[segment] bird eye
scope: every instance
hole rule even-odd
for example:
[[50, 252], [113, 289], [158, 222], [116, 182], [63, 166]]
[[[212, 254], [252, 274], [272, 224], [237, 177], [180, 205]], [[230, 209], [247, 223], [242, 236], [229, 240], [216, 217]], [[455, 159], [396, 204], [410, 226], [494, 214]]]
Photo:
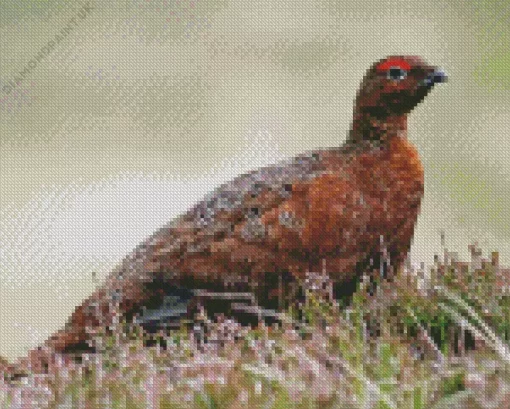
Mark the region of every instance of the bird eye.
[[399, 67], [391, 67], [387, 72], [387, 78], [392, 80], [399, 81], [404, 79], [407, 75], [407, 71]]

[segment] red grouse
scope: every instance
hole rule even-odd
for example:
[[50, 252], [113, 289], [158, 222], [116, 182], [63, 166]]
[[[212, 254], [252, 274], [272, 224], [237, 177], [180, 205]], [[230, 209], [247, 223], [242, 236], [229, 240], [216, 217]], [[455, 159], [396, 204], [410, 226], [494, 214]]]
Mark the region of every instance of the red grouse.
[[390, 261], [389, 275], [402, 265], [409, 251], [424, 189], [423, 168], [417, 151], [407, 139], [407, 116], [415, 106], [423, 100], [435, 83], [445, 82], [446, 75], [417, 56], [391, 56], [375, 63], [366, 73], [355, 101], [352, 127], [343, 146], [306, 153], [276, 165], [262, 168], [240, 176], [218, 188], [187, 212], [162, 228], [132, 252], [108, 278], [105, 284], [76, 308], [65, 327], [45, 342], [54, 351], [68, 351], [85, 345], [90, 338], [90, 330], [107, 327], [113, 323], [112, 300], [116, 301], [121, 314], [128, 320], [145, 308], [157, 306], [172, 289], [240, 290], [254, 292], [260, 305], [275, 306], [294, 283], [308, 272], [326, 270], [339, 292], [350, 287], [350, 282], [380, 263], [383, 246]]

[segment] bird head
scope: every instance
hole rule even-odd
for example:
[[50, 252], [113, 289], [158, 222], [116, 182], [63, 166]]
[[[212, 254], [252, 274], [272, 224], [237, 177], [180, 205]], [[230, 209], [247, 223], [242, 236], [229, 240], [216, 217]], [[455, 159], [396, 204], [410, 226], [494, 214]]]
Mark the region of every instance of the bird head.
[[356, 111], [360, 114], [367, 114], [376, 118], [381, 118], [408, 114], [416, 105], [422, 101], [435, 84], [445, 82], [447, 78], [444, 72], [436, 67], [428, 65], [423, 59], [417, 56], [389, 56], [373, 64], [364, 77], [356, 99]]

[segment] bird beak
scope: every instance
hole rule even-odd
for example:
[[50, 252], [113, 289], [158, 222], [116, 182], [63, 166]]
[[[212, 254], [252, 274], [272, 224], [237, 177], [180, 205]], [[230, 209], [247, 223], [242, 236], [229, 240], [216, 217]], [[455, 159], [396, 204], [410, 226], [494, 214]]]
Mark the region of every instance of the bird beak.
[[436, 69], [433, 73], [432, 75], [433, 79], [433, 83], [441, 83], [446, 82], [448, 77], [444, 71], [440, 69]]
[[438, 83], [442, 83], [446, 82], [448, 77], [444, 71], [440, 69], [436, 69], [424, 79], [421, 84], [429, 88], [433, 86], [434, 84]]

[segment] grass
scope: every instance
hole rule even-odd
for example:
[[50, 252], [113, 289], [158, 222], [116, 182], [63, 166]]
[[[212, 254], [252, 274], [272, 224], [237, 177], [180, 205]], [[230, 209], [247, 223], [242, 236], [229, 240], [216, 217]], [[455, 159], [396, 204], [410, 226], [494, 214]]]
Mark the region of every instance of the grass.
[[481, 260], [477, 248], [471, 262], [458, 262], [453, 255], [447, 252], [427, 270], [406, 268], [391, 282], [380, 283], [375, 294], [371, 296], [362, 282], [347, 308], [342, 308], [324, 291], [308, 289], [301, 307], [287, 310], [283, 324], [270, 326], [261, 322], [257, 328], [243, 327], [234, 320], [219, 316], [213, 320], [201, 316], [202, 326], [190, 331], [184, 329], [158, 334], [166, 346], [147, 347], [136, 331], [126, 334], [119, 330], [116, 334], [101, 338], [102, 353], [84, 355], [83, 363], [66, 362], [58, 357], [47, 375], [30, 374], [12, 383], [0, 382], [0, 408], [110, 408], [114, 409], [227, 408], [351, 408], [398, 409], [499, 408], [510, 407], [510, 291], [509, 271], [499, 267], [495, 253], [491, 260]]

